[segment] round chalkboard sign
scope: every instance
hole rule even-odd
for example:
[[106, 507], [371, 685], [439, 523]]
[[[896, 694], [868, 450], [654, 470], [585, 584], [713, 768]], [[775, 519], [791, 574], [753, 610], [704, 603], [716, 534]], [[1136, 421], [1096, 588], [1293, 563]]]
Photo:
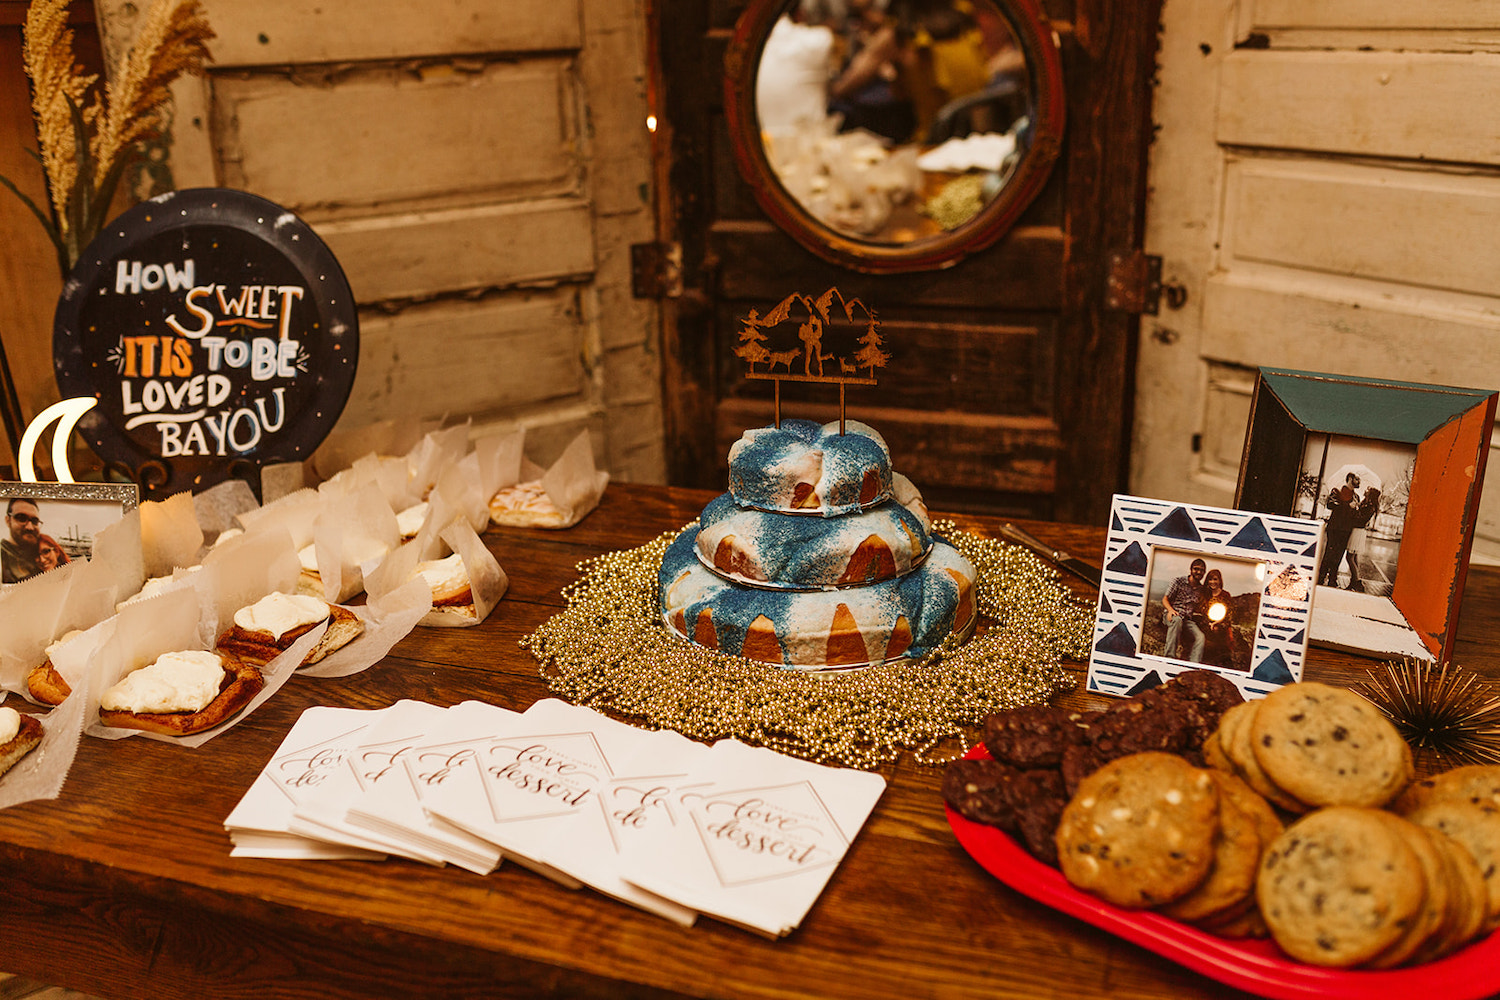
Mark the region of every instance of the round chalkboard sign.
[[293, 213], [257, 196], [227, 189], [191, 189], [160, 196], [122, 213], [87, 247], [68, 278], [55, 315], [53, 348], [56, 378], [64, 398], [91, 396], [98, 402], [78, 423], [78, 430], [105, 462], [131, 469], [144, 487], [167, 492], [202, 488], [263, 464], [306, 459], [334, 426], [351, 391], [358, 360], [358, 315], [347, 280], [328, 247]]

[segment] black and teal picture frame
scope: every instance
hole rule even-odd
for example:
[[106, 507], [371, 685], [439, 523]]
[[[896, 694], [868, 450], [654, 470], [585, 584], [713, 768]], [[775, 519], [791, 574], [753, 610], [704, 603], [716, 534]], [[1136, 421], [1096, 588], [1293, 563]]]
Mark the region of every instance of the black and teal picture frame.
[[1191, 669], [1209, 669], [1233, 681], [1247, 698], [1263, 696], [1276, 688], [1301, 679], [1308, 646], [1312, 597], [1323, 541], [1322, 522], [1284, 516], [1123, 495], [1113, 497], [1086, 689], [1095, 694], [1128, 697]]

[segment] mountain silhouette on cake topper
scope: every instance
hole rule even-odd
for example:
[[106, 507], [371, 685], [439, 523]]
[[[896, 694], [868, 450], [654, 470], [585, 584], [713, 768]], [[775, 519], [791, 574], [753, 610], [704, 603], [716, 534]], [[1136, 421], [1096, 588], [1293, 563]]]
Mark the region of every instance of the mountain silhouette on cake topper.
[[780, 426], [780, 384], [784, 381], [839, 384], [840, 434], [845, 428], [845, 385], [877, 385], [876, 370], [886, 366], [891, 358], [885, 350], [876, 312], [857, 299], [846, 299], [834, 286], [816, 298], [795, 291], [762, 316], [755, 308], [742, 320], [738, 346], [733, 352], [747, 364], [746, 377], [775, 382], [775, 426]]

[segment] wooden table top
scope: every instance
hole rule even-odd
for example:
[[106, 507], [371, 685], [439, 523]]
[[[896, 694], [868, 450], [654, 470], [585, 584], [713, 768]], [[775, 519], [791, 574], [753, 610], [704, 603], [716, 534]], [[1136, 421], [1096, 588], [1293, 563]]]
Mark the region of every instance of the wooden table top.
[[[485, 624], [467, 629], [418, 629], [374, 668], [343, 679], [294, 678], [251, 717], [197, 751], [139, 738], [113, 742], [85, 738], [61, 797], [0, 811], [0, 969], [110, 997], [279, 997], [708, 996], [724, 998], [879, 997], [984, 997], [1223, 998], [1233, 991], [1017, 894], [985, 873], [953, 839], [938, 792], [941, 771], [904, 760], [886, 770], [888, 789], [800, 930], [775, 943], [706, 918], [687, 930], [585, 890], [569, 891], [514, 864], [487, 876], [407, 862], [289, 861], [232, 858], [223, 822], [303, 710], [316, 704], [378, 709], [406, 697], [446, 706], [475, 697], [518, 711], [550, 693], [520, 640], [558, 610], [580, 559], [641, 544], [696, 517], [709, 493], [612, 484], [599, 509], [570, 531], [491, 530], [484, 538], [510, 576], [510, 591]], [[1500, 661], [1493, 638], [1500, 611], [1500, 572], [1471, 571], [1455, 660], [1496, 676]], [[1103, 529], [1027, 522], [1034, 534], [1096, 563], [1102, 550]], [[1375, 662], [1314, 649], [1307, 677], [1343, 680]], [[961, 527], [995, 535], [996, 520], [963, 515]]]

